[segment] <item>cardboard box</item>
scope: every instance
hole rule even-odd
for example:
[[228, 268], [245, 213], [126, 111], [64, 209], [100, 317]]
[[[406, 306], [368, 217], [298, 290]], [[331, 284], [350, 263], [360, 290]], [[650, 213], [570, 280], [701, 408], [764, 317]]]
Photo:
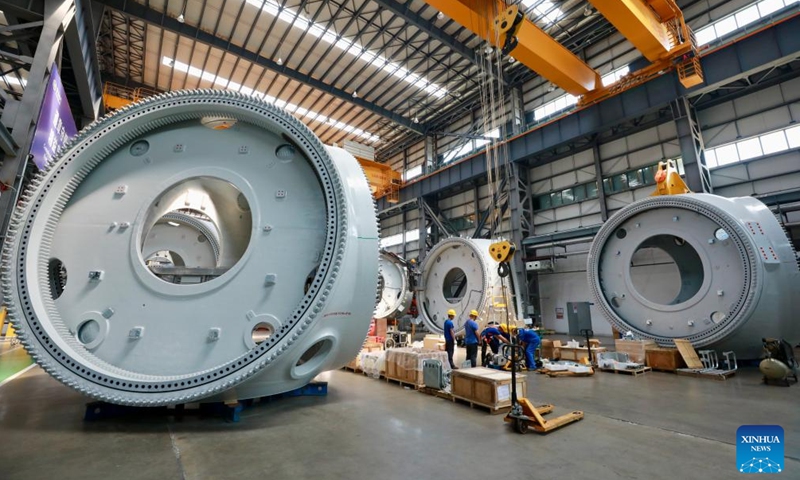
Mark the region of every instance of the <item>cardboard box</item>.
[[548, 359], [560, 359], [561, 355], [560, 349], [562, 345], [560, 341], [556, 340], [542, 339], [540, 346], [540, 357]]
[[615, 339], [615, 351], [620, 352], [627, 353], [631, 362], [642, 364], [644, 364], [646, 359], [645, 356], [645, 350], [648, 348], [653, 348], [657, 346], [653, 340], [629, 340]]
[[[453, 396], [493, 409], [499, 409], [511, 406], [511, 377], [510, 373], [482, 367], [475, 368], [461, 369], [453, 371], [451, 375], [451, 391]], [[526, 379], [524, 375], [517, 374], [517, 387], [518, 395], [526, 395]]]
[[440, 335], [429, 335], [424, 336], [423, 342], [423, 346], [425, 350], [438, 350], [443, 351], [445, 342], [444, 336]]
[[658, 348], [647, 348], [645, 352], [647, 366], [657, 370], [669, 371], [673, 372], [680, 368], [685, 368], [686, 365], [678, 349], [656, 347]]

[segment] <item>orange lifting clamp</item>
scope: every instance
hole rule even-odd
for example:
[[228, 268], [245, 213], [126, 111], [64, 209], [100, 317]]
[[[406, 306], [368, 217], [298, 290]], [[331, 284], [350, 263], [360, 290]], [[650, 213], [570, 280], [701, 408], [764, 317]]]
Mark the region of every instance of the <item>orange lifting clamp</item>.
[[658, 162], [657, 170], [655, 174], [656, 189], [650, 196], [672, 195], [692, 193], [681, 177], [678, 171], [674, 160], [667, 160]]
[[507, 241], [502, 241], [491, 244], [489, 248], [490, 254], [493, 259], [499, 263], [506, 263], [510, 262], [515, 252], [516, 248], [511, 242]]

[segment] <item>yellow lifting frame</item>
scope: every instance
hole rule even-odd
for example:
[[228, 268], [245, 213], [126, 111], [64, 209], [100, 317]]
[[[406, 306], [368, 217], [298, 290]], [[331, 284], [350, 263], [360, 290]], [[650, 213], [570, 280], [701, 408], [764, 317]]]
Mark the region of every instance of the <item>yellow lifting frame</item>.
[[508, 8], [503, 1], [459, 0], [426, 0], [424, 1], [501, 50], [506, 43], [506, 35], [511, 34], [515, 39], [513, 48], [504, 52], [572, 95], [581, 96], [601, 86], [601, 81], [597, 72], [566, 48], [521, 15], [516, 4]]

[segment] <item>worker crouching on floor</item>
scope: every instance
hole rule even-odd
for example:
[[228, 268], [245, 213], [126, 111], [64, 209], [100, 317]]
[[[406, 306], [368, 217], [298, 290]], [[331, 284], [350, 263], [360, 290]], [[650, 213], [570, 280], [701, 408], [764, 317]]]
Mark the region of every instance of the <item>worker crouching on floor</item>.
[[480, 342], [478, 329], [479, 327], [476, 321], [478, 317], [478, 313], [475, 309], [470, 312], [469, 318], [465, 324], [465, 336], [464, 341], [466, 348], [466, 354], [467, 360], [469, 360], [472, 368], [477, 367], [477, 359], [478, 347]]
[[447, 312], [448, 319], [444, 323], [445, 350], [446, 350], [448, 359], [451, 369], [456, 369], [453, 358], [454, 354], [455, 344], [454, 325], [453, 320], [455, 318], [456, 314], [455, 310], [451, 309]]
[[535, 359], [535, 352], [541, 342], [539, 335], [534, 331], [530, 329], [523, 329], [521, 328], [517, 330], [518, 339], [525, 351], [526, 363], [528, 370], [535, 370], [537, 366]]
[[508, 343], [508, 339], [505, 330], [505, 326], [499, 326], [494, 322], [490, 322], [487, 328], [481, 332], [481, 350], [482, 366], [488, 366], [491, 362], [489, 358], [487, 358], [487, 345], [490, 349], [492, 354], [495, 355], [499, 353], [499, 349], [500, 343]]

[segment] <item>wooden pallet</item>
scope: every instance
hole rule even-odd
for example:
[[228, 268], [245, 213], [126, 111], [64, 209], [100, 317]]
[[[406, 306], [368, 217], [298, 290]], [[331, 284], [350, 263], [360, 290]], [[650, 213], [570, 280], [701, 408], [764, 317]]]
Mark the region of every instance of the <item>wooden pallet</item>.
[[649, 367], [654, 371], [655, 371], [667, 373], [676, 373], [676, 369], [661, 368], [655, 367]]
[[452, 394], [445, 391], [424, 386], [418, 389], [422, 393], [423, 393], [441, 398], [452, 401]]
[[675, 373], [682, 376], [686, 376], [698, 378], [706, 378], [718, 380], [726, 380], [736, 374], [736, 371], [703, 371], [703, 369], [690, 369], [678, 369]]
[[349, 366], [345, 366], [341, 369], [348, 371], [356, 373], [364, 373], [362, 372], [364, 371], [359, 368], [353, 368]]
[[551, 371], [544, 368], [540, 368], [535, 371], [540, 374], [545, 374], [552, 378], [559, 377], [586, 377], [594, 375], [594, 370], [590, 371], [592, 372], [579, 373], [567, 371]]
[[383, 377], [387, 382], [395, 382], [404, 387], [409, 387], [415, 390], [419, 390], [423, 385], [418, 385], [414, 383], [409, 382], [403, 379], [400, 379], [384, 375]]
[[650, 367], [643, 367], [638, 369], [611, 369], [601, 368], [600, 370], [604, 372], [613, 373], [620, 373], [635, 376], [651, 371], [653, 369]]
[[594, 372], [595, 371], [591, 370], [593, 371], [580, 373], [567, 371], [550, 371], [546, 372], [547, 376], [552, 378], [567, 377], [586, 377], [593, 376]]
[[459, 402], [469, 404], [471, 408], [478, 408], [486, 410], [493, 415], [508, 413], [512, 407], [510, 405], [505, 407], [497, 407], [478, 402], [467, 398], [454, 395], [450, 394], [451, 399], [454, 403]]

